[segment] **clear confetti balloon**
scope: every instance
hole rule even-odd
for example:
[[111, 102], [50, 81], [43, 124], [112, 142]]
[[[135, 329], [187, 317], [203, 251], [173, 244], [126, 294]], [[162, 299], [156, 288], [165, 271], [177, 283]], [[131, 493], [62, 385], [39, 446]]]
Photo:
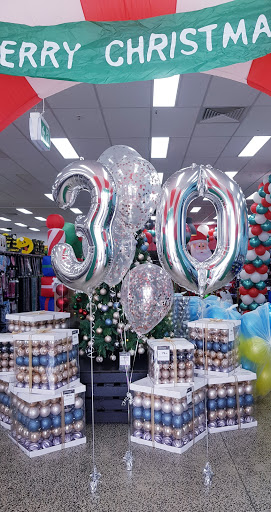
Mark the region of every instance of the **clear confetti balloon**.
[[156, 326], [165, 316], [169, 311], [171, 307], [174, 295], [172, 282], [168, 274], [160, 267], [156, 265], [148, 263], [149, 264], [139, 265], [131, 270], [125, 277], [121, 290], [121, 299], [125, 315], [133, 330], [138, 334], [143, 334], [148, 332]]
[[[116, 219], [132, 232], [142, 229], [155, 210], [161, 190], [160, 180], [158, 174], [152, 164], [143, 158], [136, 152], [130, 148], [123, 146], [117, 146], [117, 151], [114, 146], [105, 151], [98, 159], [103, 165], [107, 165], [111, 172], [115, 181], [117, 189], [117, 199], [118, 203]], [[121, 147], [124, 154], [121, 157]], [[112, 151], [112, 155], [110, 158], [110, 151]]]
[[133, 261], [136, 247], [136, 241], [133, 234], [125, 229], [117, 219], [113, 225], [112, 233], [113, 251], [112, 269], [107, 275], [105, 282], [110, 286], [114, 286], [121, 282], [124, 277], [129, 270]]

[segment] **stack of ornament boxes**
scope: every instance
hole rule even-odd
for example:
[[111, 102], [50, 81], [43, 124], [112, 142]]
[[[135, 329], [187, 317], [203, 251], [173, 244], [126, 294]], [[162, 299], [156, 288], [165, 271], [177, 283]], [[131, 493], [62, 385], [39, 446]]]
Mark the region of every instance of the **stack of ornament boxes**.
[[21, 314], [19, 320], [9, 315], [10, 325], [16, 328], [16, 333], [9, 334], [13, 341], [13, 361], [14, 371], [9, 383], [8, 405], [11, 412], [11, 421], [10, 438], [30, 457], [34, 457], [55, 451], [85, 443], [85, 386], [80, 383], [79, 376], [78, 347], [78, 329], [71, 330], [66, 327], [67, 313], [50, 313], [45, 312]]
[[5, 429], [10, 430], [12, 421], [11, 416], [11, 402], [9, 384], [11, 382], [14, 380], [14, 350], [13, 335], [9, 333], [1, 333], [0, 336], [0, 425]]
[[148, 377], [130, 384], [133, 398], [131, 440], [136, 443], [181, 454], [192, 446], [206, 435], [206, 398], [205, 394], [206, 388], [205, 379], [201, 377], [194, 378], [194, 345], [183, 338], [175, 339], [166, 339], [159, 340], [150, 340], [148, 348], [149, 366]]
[[200, 376], [204, 376], [207, 384], [207, 402], [208, 428], [210, 433], [254, 427], [258, 425], [253, 415], [253, 382], [257, 378], [255, 373], [242, 369], [239, 364], [239, 338], [240, 320], [225, 320], [204, 319], [188, 322], [189, 339], [195, 345], [195, 373]]

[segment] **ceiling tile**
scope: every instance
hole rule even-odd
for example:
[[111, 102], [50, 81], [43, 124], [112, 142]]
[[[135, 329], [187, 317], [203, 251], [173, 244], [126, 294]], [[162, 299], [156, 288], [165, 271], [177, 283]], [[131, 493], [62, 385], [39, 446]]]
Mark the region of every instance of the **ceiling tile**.
[[235, 171], [239, 172], [244, 166], [247, 163], [242, 158], [234, 157], [226, 157], [222, 156], [215, 162], [215, 166], [221, 170], [225, 172], [230, 171]]
[[198, 116], [199, 109], [194, 107], [188, 108], [171, 108], [166, 107], [162, 108], [152, 108], [152, 136], [186, 137], [190, 136], [193, 130], [196, 120]]
[[77, 108], [79, 109], [98, 108], [98, 103], [95, 92], [93, 84], [79, 84], [54, 95], [49, 97], [46, 101], [51, 107], [55, 109], [62, 108]]
[[194, 160], [197, 159], [199, 163], [206, 164], [210, 163], [208, 160], [209, 157], [214, 157], [218, 158], [221, 153], [229, 141], [229, 137], [194, 137], [190, 142], [186, 157], [191, 158]]
[[240, 126], [236, 132], [235, 136], [244, 136], [265, 135], [271, 135], [271, 121], [270, 123], [271, 115], [271, 106], [263, 106], [259, 107], [253, 106], [250, 110], [245, 118], [240, 125]]
[[[78, 109], [70, 108], [68, 109], [60, 108], [54, 110], [56, 117], [60, 122], [68, 137], [69, 138], [106, 138], [107, 135], [103, 119], [99, 109], [76, 108]], [[73, 88], [69, 89], [72, 90]]]
[[260, 93], [259, 96], [256, 101], [254, 105], [255, 106], [271, 106], [271, 96], [268, 95], [264, 93]]
[[203, 100], [207, 90], [208, 85], [211, 79], [208, 75], [200, 74], [193, 74], [181, 75], [180, 79], [179, 90], [176, 105], [178, 107], [196, 107], [201, 106]]
[[135, 107], [151, 107], [152, 103], [152, 95], [153, 81], [146, 81], [144, 82], [134, 82], [119, 84], [113, 84], [97, 85], [96, 87], [102, 108]]
[[232, 136], [238, 127], [238, 123], [232, 122], [227, 123], [217, 122], [215, 120], [212, 122], [206, 122], [198, 123], [195, 128], [193, 135], [193, 137], [203, 137], [224, 136]]
[[189, 143], [189, 138], [170, 138], [168, 152], [166, 159], [152, 159], [151, 161], [154, 166], [158, 172], [164, 172], [165, 174], [164, 178], [169, 176], [173, 173], [181, 169], [183, 159]]
[[111, 139], [125, 138], [146, 137], [150, 136], [150, 108], [119, 108], [121, 109], [106, 108], [104, 111], [105, 120], [108, 128]]
[[97, 160], [103, 151], [105, 151], [110, 145], [109, 139], [85, 139], [71, 139], [71, 143], [76, 150], [78, 154], [86, 160]]
[[216, 77], [212, 77], [211, 82], [209, 86], [207, 94], [204, 101], [204, 105], [209, 107], [211, 106], [215, 107], [230, 106], [250, 106], [254, 101], [257, 97], [258, 91], [244, 84], [230, 80], [222, 78]]
[[[251, 137], [241, 137], [233, 136], [225, 148], [221, 156], [224, 157], [237, 157], [249, 141]], [[247, 158], [242, 158], [243, 161], [246, 162]]]

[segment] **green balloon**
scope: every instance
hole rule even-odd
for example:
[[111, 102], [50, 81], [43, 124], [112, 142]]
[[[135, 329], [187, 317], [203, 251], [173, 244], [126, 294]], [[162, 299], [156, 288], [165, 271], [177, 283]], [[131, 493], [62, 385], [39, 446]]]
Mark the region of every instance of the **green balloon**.
[[256, 268], [258, 268], [264, 263], [262, 259], [258, 257], [251, 262]]
[[265, 198], [266, 194], [264, 191], [263, 186], [258, 190], [259, 195], [263, 198]]
[[241, 283], [244, 288], [249, 289], [254, 286], [254, 283], [249, 279], [245, 279], [247, 280], [242, 280]]
[[268, 208], [263, 206], [262, 204], [258, 204], [256, 207], [256, 212], [259, 214], [264, 214], [268, 212]]
[[259, 281], [259, 282], [255, 284], [255, 287], [259, 290], [263, 290], [266, 286], [266, 282], [264, 281]]
[[240, 306], [239, 306], [242, 311], [246, 311], [248, 308], [247, 304], [246, 306], [242, 301], [240, 304]]
[[271, 175], [270, 174], [268, 179], [270, 184], [271, 182]]
[[255, 220], [255, 214], [253, 214], [248, 217], [249, 222], [251, 225], [255, 225], [257, 224]]
[[244, 264], [248, 264], [252, 262], [251, 261], [247, 259], [245, 259]]
[[250, 311], [252, 311], [256, 310], [259, 306], [261, 304], [258, 304], [254, 302], [252, 302], [248, 307]]
[[269, 237], [266, 241], [262, 242], [262, 246], [263, 245], [266, 247], [271, 246], [271, 237]]
[[259, 246], [261, 243], [258, 237], [259, 236], [255, 236], [253, 237], [249, 240], [251, 247], [255, 248]]
[[263, 231], [269, 231], [271, 228], [271, 222], [268, 220], [266, 220], [262, 225], [261, 223], [261, 227]]
[[72, 247], [77, 258], [81, 258], [82, 256], [82, 242], [80, 242], [76, 234], [75, 227], [73, 223], [68, 223], [67, 221], [64, 225], [63, 229], [65, 233], [66, 243], [70, 244]]

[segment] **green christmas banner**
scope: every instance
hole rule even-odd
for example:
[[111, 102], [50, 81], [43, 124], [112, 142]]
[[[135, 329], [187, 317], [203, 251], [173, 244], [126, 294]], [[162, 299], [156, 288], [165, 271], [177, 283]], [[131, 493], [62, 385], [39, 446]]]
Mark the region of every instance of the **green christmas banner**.
[[95, 83], [108, 83], [146, 80], [179, 74], [199, 72], [252, 60], [271, 53], [271, 0], [236, 0], [232, 2], [192, 12], [180, 13], [134, 21], [106, 22], [91, 22], [85, 21], [52, 26], [30, 26], [0, 22], [0, 73], [14, 75]]

